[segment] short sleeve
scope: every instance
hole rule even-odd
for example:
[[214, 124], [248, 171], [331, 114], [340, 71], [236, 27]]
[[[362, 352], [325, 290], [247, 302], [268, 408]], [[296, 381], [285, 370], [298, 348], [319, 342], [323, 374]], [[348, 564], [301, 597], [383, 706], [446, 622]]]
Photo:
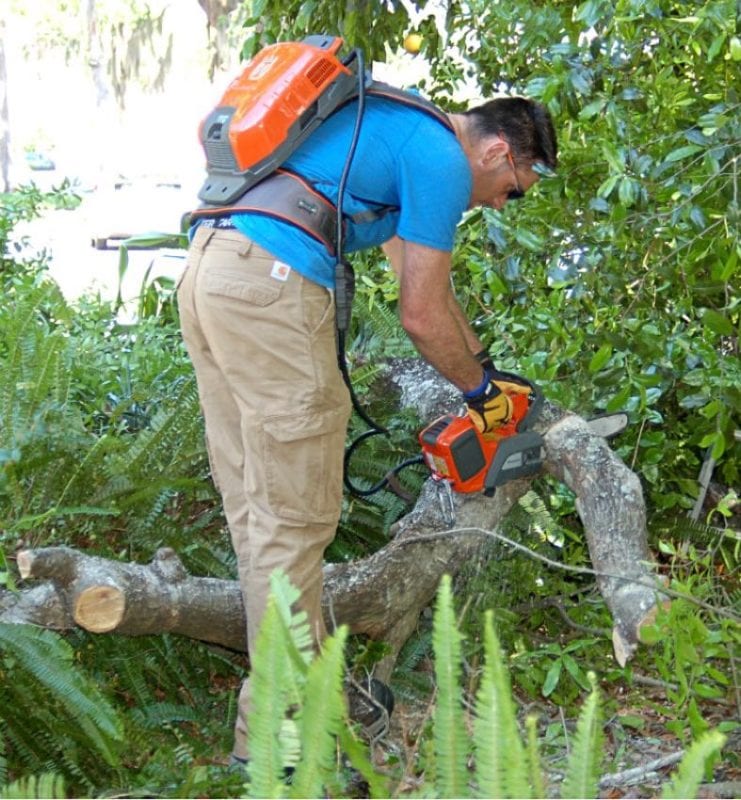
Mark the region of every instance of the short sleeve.
[[400, 202], [400, 216], [396, 233], [403, 239], [436, 249], [447, 251], [452, 251], [457, 226], [470, 201], [472, 185], [472, 177], [467, 158], [454, 135], [436, 121], [430, 119], [425, 121], [398, 154], [397, 173]]

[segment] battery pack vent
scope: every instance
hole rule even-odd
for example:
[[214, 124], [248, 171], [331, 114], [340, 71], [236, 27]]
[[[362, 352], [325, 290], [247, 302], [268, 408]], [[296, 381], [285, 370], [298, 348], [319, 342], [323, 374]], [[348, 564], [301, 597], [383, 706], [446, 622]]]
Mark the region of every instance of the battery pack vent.
[[321, 59], [311, 66], [307, 74], [307, 78], [316, 88], [321, 88], [328, 79], [332, 77], [334, 70], [332, 62], [327, 59]]

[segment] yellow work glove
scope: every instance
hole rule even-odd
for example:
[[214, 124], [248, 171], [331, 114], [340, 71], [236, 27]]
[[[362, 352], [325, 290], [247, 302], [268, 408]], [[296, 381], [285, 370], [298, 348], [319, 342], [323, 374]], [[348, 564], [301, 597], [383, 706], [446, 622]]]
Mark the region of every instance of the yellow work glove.
[[497, 429], [509, 422], [512, 416], [513, 408], [510, 394], [531, 394], [532, 386], [526, 381], [518, 376], [511, 373], [502, 372], [495, 370], [485, 370], [485, 377], [486, 383], [473, 392], [464, 393], [468, 413], [479, 432], [485, 436], [496, 433]]

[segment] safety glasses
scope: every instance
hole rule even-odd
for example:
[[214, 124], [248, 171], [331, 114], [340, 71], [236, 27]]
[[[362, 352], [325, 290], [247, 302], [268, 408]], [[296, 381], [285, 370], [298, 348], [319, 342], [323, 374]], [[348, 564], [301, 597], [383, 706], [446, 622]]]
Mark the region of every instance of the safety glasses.
[[508, 160], [513, 172], [516, 188], [508, 192], [507, 196], [508, 200], [517, 200], [525, 197], [525, 193], [523, 190], [517, 175], [515, 163], [510, 151], [508, 149], [507, 156]]

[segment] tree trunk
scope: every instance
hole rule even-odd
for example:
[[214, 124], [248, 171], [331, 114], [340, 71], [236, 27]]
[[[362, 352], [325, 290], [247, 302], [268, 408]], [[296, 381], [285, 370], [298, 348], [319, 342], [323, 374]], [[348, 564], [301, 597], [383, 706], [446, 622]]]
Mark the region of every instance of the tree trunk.
[[[122, 564], [61, 547], [19, 552], [18, 565], [22, 579], [43, 582], [16, 595], [0, 595], [0, 621], [29, 623], [62, 630], [78, 625], [92, 632], [137, 635], [171, 632], [241, 651], [246, 650], [246, 620], [237, 582], [190, 576], [171, 549], [160, 549], [150, 565]], [[490, 557], [502, 545], [495, 535], [513, 505], [529, 489], [532, 478], [515, 480], [498, 489], [492, 499], [480, 494], [450, 495], [439, 481], [427, 480], [413, 510], [394, 525], [392, 541], [367, 559], [325, 566], [324, 613], [330, 630], [337, 624], [347, 624], [352, 631], [386, 642], [391, 652], [378, 667], [379, 678], [388, 678], [401, 648], [414, 630], [422, 610], [433, 600], [442, 574], [456, 575], [475, 559]], [[545, 469], [568, 485], [574, 491], [598, 585], [614, 620], [613, 641], [617, 660], [623, 665], [637, 647], [639, 626], [653, 615], [659, 585], [651, 570], [646, 540], [645, 507], [638, 479], [582, 419], [547, 404], [536, 426], [544, 434], [546, 445]], [[421, 396], [426, 401], [423, 417], [450, 408], [455, 393], [422, 366], [405, 365], [404, 376], [392, 378], [402, 394], [402, 403], [420, 408]]]

